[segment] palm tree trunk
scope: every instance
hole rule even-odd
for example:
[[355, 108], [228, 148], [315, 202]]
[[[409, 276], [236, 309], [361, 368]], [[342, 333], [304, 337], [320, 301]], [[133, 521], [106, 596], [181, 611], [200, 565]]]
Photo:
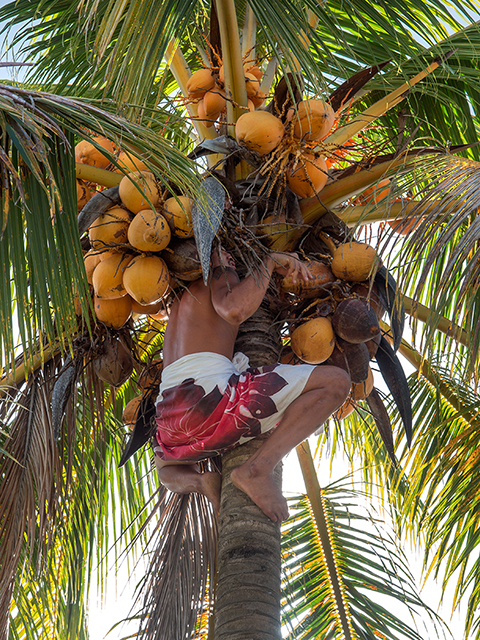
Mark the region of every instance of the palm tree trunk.
[[[236, 448], [223, 456], [223, 474], [219, 532], [214, 633], [214, 640], [280, 640], [280, 602], [281, 590], [280, 583], [281, 563], [280, 540], [280, 525], [271, 521], [250, 499], [246, 494], [236, 488], [230, 480], [231, 471], [244, 462], [260, 447], [266, 436], [262, 436]], [[249, 357], [251, 366], [267, 365], [278, 361], [281, 349], [280, 332], [272, 324], [276, 312], [265, 303], [242, 327], [235, 347]], [[281, 464], [275, 469], [275, 479], [281, 487]]]

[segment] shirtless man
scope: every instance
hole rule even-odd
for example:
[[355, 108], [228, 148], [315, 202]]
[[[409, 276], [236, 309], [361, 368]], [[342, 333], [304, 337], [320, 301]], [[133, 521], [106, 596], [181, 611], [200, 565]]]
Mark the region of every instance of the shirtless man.
[[273, 469], [289, 451], [309, 436], [344, 402], [350, 391], [350, 378], [346, 372], [336, 367], [305, 365], [266, 367], [267, 372], [242, 373], [232, 362], [236, 337], [240, 325], [256, 311], [263, 299], [273, 272], [307, 280], [311, 276], [304, 265], [293, 255], [273, 253], [264, 260], [263, 266], [255, 278], [249, 275], [240, 282], [232, 256], [223, 250], [214, 254], [212, 260], [213, 271], [207, 287], [201, 279], [191, 283], [180, 299], [173, 303], [165, 334], [163, 350], [164, 367], [157, 409], [156, 462], [160, 483], [176, 493], [198, 492], [206, 496], [218, 512], [220, 504], [220, 474], [213, 472], [200, 473], [195, 462], [224, 451], [267, 430], [275, 428], [271, 435], [251, 458], [230, 473], [232, 482], [249, 496], [272, 521], [280, 522], [288, 518], [287, 502], [273, 478]]

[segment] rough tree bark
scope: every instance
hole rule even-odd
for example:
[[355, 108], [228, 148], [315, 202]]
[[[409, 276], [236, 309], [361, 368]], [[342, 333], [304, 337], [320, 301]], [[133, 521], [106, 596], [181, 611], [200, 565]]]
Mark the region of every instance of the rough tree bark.
[[[214, 640], [280, 640], [280, 576], [281, 572], [280, 525], [271, 521], [250, 499], [246, 494], [236, 488], [230, 480], [230, 472], [252, 455], [262, 444], [262, 436], [240, 446], [223, 456], [223, 473], [218, 550], [214, 634]], [[244, 353], [250, 358], [250, 366], [268, 365], [278, 361], [281, 352], [280, 323], [274, 323], [278, 312], [265, 301], [257, 312], [242, 326], [237, 341], [236, 350]], [[281, 464], [276, 468], [276, 480], [281, 486]]]

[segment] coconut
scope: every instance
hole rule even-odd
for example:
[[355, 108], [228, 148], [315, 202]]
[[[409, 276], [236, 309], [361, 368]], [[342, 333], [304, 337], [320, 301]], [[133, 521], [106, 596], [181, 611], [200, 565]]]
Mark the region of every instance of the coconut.
[[410, 217], [402, 218], [398, 218], [391, 221], [387, 221], [389, 225], [395, 233], [402, 235], [408, 235], [414, 231], [423, 221], [423, 218], [418, 216], [412, 216]]
[[247, 96], [250, 100], [257, 95], [260, 90], [260, 83], [258, 78], [253, 74], [246, 72], [245, 75], [245, 79]]
[[326, 183], [328, 178], [328, 171], [326, 163], [323, 157], [309, 153], [301, 154], [299, 159], [295, 160], [293, 166], [287, 172], [287, 183], [290, 189], [300, 198], [307, 198], [315, 195], [322, 190]]
[[373, 203], [371, 202], [377, 203], [387, 197], [390, 191], [390, 179], [387, 178], [382, 180], [376, 184], [364, 190], [360, 197], [360, 201], [365, 204]]
[[159, 313], [162, 308], [162, 300], [152, 304], [146, 305], [142, 305], [132, 298], [132, 312], [142, 315], [155, 315]]
[[100, 215], [91, 225], [88, 230], [88, 235], [91, 244], [94, 249], [98, 249], [120, 243], [124, 244], [127, 243], [127, 234], [132, 216], [128, 211], [120, 207], [115, 207]]
[[168, 244], [171, 238], [171, 232], [168, 224], [163, 215], [151, 209], [145, 209], [138, 212], [128, 229], [128, 240], [131, 245], [140, 251], [153, 251], [155, 252], [163, 250]]
[[95, 314], [98, 320], [110, 328], [115, 329], [119, 329], [125, 325], [132, 315], [132, 302], [130, 297], [126, 295], [120, 298], [110, 299], [101, 299], [94, 295], [94, 308]]
[[206, 92], [203, 98], [203, 107], [206, 117], [209, 118], [216, 119], [221, 112], [225, 109], [226, 105], [226, 101], [225, 92], [223, 89], [215, 88], [216, 89]]
[[332, 325], [329, 319], [321, 317], [312, 319], [298, 326], [293, 332], [291, 338], [291, 347], [294, 353], [302, 360], [310, 364], [318, 364], [327, 360], [332, 353], [335, 346], [335, 340]]
[[285, 133], [284, 126], [280, 119], [266, 111], [252, 111], [241, 115], [236, 124], [236, 138], [238, 143], [243, 144], [249, 149], [255, 151], [261, 155], [269, 153], [279, 145]]
[[251, 97], [250, 99], [253, 104], [254, 108], [257, 109], [262, 106], [262, 105], [266, 99], [267, 96], [263, 91], [259, 90], [256, 95]]
[[197, 106], [197, 114], [198, 118], [202, 123], [202, 124], [208, 128], [212, 127], [220, 114], [213, 114], [207, 118], [203, 101], [202, 99]]
[[131, 355], [127, 348], [117, 339], [105, 341], [103, 354], [96, 358], [93, 363], [95, 372], [98, 377], [109, 384], [115, 387], [120, 386], [126, 382], [132, 373], [133, 369], [133, 363]]
[[77, 209], [80, 211], [91, 198], [95, 195], [96, 191], [90, 188], [88, 184], [84, 181], [76, 179], [77, 197]]
[[144, 391], [149, 389], [153, 387], [158, 387], [160, 382], [163, 368], [163, 360], [160, 358], [154, 360], [144, 368], [139, 377], [138, 382], [140, 388]]
[[375, 337], [370, 340], [369, 340], [364, 343], [368, 350], [370, 359], [371, 360], [375, 357], [378, 350], [382, 335], [380, 333], [375, 336]]
[[329, 267], [322, 262], [311, 260], [304, 263], [308, 271], [313, 277], [311, 280], [305, 281], [297, 276], [297, 280], [294, 284], [292, 276], [285, 277], [281, 283], [281, 289], [286, 292], [295, 294], [303, 298], [310, 298], [317, 297], [331, 285], [336, 279]]
[[120, 168], [115, 168], [113, 172], [122, 173], [127, 173], [141, 171], [148, 171], [146, 164], [141, 160], [136, 157], [132, 154], [123, 151], [118, 155], [117, 162], [120, 166]]
[[332, 416], [337, 420], [342, 420], [349, 416], [355, 410], [356, 406], [351, 399], [347, 399], [344, 403]]
[[124, 273], [123, 280], [123, 284], [126, 290], [132, 298], [142, 305], [148, 305], [153, 304], [159, 300], [168, 292], [170, 280], [167, 266], [163, 260], [157, 256], [136, 256], [129, 264]]
[[188, 238], [193, 236], [193, 227], [192, 214], [193, 200], [185, 196], [175, 196], [167, 199], [164, 204], [162, 212], [170, 228], [172, 234], [181, 238]]
[[155, 176], [150, 171], [138, 171], [130, 173], [122, 179], [119, 185], [119, 195], [124, 206], [135, 214], [144, 209], [149, 208], [152, 204], [155, 208], [160, 200], [160, 193], [156, 183]]
[[187, 82], [186, 87], [190, 98], [202, 98], [206, 91], [213, 89], [215, 85], [215, 77], [210, 69], [203, 68], [194, 72]]
[[84, 261], [88, 284], [92, 285], [93, 283], [92, 278], [94, 270], [101, 260], [101, 254], [97, 251], [92, 249], [84, 255]]
[[199, 279], [202, 275], [202, 269], [195, 241], [193, 240], [179, 241], [172, 242], [167, 250], [162, 253], [162, 257], [172, 273], [181, 280], [192, 281]]
[[244, 66], [245, 74], [250, 74], [254, 76], [257, 80], [261, 80], [263, 75], [262, 71], [258, 66], [254, 64], [254, 65], [245, 64]]
[[381, 320], [386, 312], [385, 304], [380, 296], [378, 288], [374, 282], [371, 288], [368, 284], [358, 283], [351, 287], [350, 293], [358, 296], [363, 299], [365, 299], [374, 311], [378, 319]]
[[375, 313], [365, 300], [356, 298], [348, 298], [338, 304], [332, 318], [332, 323], [335, 333], [341, 338], [351, 343], [357, 344], [371, 339], [375, 336], [380, 333], [380, 329], [377, 317]]
[[333, 109], [328, 103], [321, 100], [309, 100], [298, 103], [297, 112], [293, 115], [292, 120], [294, 127], [294, 136], [307, 142], [312, 142], [321, 140], [329, 133], [333, 125], [335, 115]]
[[332, 272], [340, 279], [357, 282], [366, 280], [370, 276], [373, 267], [376, 263], [380, 264], [380, 261], [374, 248], [367, 244], [355, 242], [348, 242], [338, 246], [333, 255], [333, 259], [331, 265]]
[[125, 269], [132, 259], [132, 256], [125, 253], [116, 253], [98, 263], [93, 272], [92, 281], [96, 297], [103, 299], [113, 299], [125, 296], [127, 292], [123, 284], [123, 277]]
[[352, 395], [355, 402], [362, 400], [369, 396], [373, 389], [374, 383], [374, 378], [372, 369], [369, 366], [368, 375], [364, 382], [352, 385]]
[[127, 403], [122, 414], [122, 419], [125, 426], [131, 430], [134, 429], [137, 417], [139, 415], [140, 407], [143, 396], [140, 395], [135, 397]]
[[337, 336], [336, 345], [330, 357], [326, 360], [325, 364], [338, 367], [346, 371], [350, 376], [353, 383], [361, 383], [367, 379], [369, 367], [369, 353], [365, 343], [354, 344], [348, 343]]
[[[75, 162], [104, 169], [110, 164], [110, 159], [99, 151], [95, 145], [88, 141], [85, 140], [78, 143], [75, 147]], [[111, 141], [104, 137], [94, 137], [93, 139], [99, 146], [107, 151], [111, 154], [114, 154], [115, 150], [114, 144]]]

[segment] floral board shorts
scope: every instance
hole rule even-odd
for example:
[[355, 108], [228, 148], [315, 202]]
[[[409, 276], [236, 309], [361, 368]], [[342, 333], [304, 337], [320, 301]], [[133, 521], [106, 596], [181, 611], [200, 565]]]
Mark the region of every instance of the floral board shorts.
[[208, 352], [185, 355], [164, 369], [156, 409], [156, 420], [157, 428], [154, 440], [154, 451], [162, 460], [196, 461], [220, 454], [275, 427], [281, 419], [286, 409], [302, 392], [315, 366], [306, 364], [292, 365], [277, 364], [258, 368], [248, 368], [248, 357], [240, 353], [235, 355], [233, 361], [219, 354]]

